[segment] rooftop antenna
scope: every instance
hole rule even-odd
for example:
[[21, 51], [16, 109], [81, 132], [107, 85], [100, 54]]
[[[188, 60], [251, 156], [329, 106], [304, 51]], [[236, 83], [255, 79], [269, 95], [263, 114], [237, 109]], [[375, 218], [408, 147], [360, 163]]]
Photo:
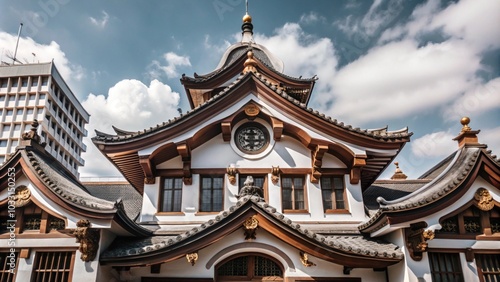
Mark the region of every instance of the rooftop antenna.
[[246, 14], [248, 14], [248, 0], [246, 0]]
[[16, 60], [17, 51], [18, 47], [19, 40], [22, 29], [23, 23], [20, 23], [19, 29], [18, 32], [17, 40], [15, 50], [14, 55], [12, 59], [13, 59], [12, 64], [15, 64]]

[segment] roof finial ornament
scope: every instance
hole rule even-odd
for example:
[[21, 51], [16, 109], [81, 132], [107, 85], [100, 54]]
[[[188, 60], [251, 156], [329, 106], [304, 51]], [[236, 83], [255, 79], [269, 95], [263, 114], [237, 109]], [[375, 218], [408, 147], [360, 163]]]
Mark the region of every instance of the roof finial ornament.
[[252, 43], [253, 41], [253, 30], [252, 19], [250, 15], [248, 13], [248, 0], [246, 0], [246, 13], [243, 17], [242, 34], [242, 43]]
[[254, 72], [254, 73], [257, 72], [256, 67], [257, 63], [254, 58], [254, 54], [251, 48], [249, 50], [247, 53], [247, 59], [244, 63], [244, 68], [243, 73]]
[[403, 180], [407, 179], [407, 175], [405, 175], [399, 167], [399, 163], [398, 162], [394, 162], [396, 169], [394, 174], [391, 178], [391, 179], [396, 180]]
[[460, 122], [463, 126], [461, 130], [461, 132], [471, 131], [470, 130], [472, 129], [469, 127], [470, 119], [469, 117], [463, 117]]
[[42, 142], [41, 141], [41, 139], [37, 132], [37, 131], [39, 124], [37, 119], [34, 119], [33, 124], [32, 122], [30, 131], [26, 132], [22, 134], [22, 139], [25, 140], [33, 140], [38, 143]]
[[470, 117], [463, 117], [460, 121], [461, 125], [462, 123], [462, 128], [458, 136], [453, 139], [453, 140], [458, 141], [459, 145], [459, 149], [465, 145], [472, 146], [486, 146], [479, 143], [477, 135], [480, 131], [481, 130], [472, 130], [470, 126], [469, 125], [470, 121]]

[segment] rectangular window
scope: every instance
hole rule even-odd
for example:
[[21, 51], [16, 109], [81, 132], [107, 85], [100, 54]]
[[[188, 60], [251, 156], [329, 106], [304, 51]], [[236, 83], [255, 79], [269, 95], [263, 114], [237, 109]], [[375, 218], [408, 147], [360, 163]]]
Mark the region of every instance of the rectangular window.
[[72, 268], [74, 261], [75, 252], [68, 251], [66, 252], [37, 252], [35, 257], [35, 261], [33, 267], [31, 281], [41, 282], [64, 281], [71, 281], [71, 276]]
[[429, 252], [429, 260], [432, 278], [432, 281], [449, 282], [463, 282], [464, 280], [460, 262], [460, 257], [458, 253], [445, 253]]
[[7, 145], [7, 140], [0, 140], [0, 147], [6, 147]]
[[31, 86], [38, 86], [38, 77], [33, 77], [32, 80]]
[[13, 114], [13, 110], [7, 110], [6, 116], [7, 115], [8, 116], [12, 116]]
[[15, 86], [17, 89], [18, 85], [18, 79], [16, 78], [17, 79], [13, 79], [12, 81], [12, 85], [13, 89]]
[[2, 88], [6, 88], [8, 84], [8, 80], [7, 79], [3, 79], [2, 81], [1, 79], [0, 87]]
[[15, 101], [15, 95], [10, 95], [9, 97], [9, 101]]
[[306, 210], [305, 193], [305, 176], [281, 176], [282, 200], [282, 206], [283, 210]]
[[223, 206], [223, 189], [224, 177], [219, 175], [215, 176], [206, 176], [201, 176], [201, 186], [200, 209], [201, 212], [217, 212], [222, 210]]
[[[11, 282], [15, 281], [15, 274], [18, 264], [19, 253], [17, 252], [12, 253], [8, 252], [0, 252], [0, 281], [5, 282]], [[14, 267], [15, 265], [14, 273], [11, 273], [11, 264], [10, 266], [11, 260], [11, 254], [14, 254], [15, 258], [13, 258], [14, 260]]]
[[25, 78], [23, 79], [22, 80], [22, 87], [27, 87], [28, 85], [28, 80], [29, 79]]
[[475, 256], [478, 269], [478, 275], [481, 282], [486, 281], [500, 281], [500, 256], [497, 254], [478, 254]]
[[5, 101], [5, 95], [0, 95], [0, 102], [1, 102]]
[[182, 178], [164, 178], [163, 181], [162, 199], [161, 204], [161, 212], [181, 212], [182, 194], [182, 186], [183, 182]]
[[48, 77], [44, 77], [43, 79], [42, 77], [42, 86], [47, 86], [48, 82]]
[[321, 187], [323, 202], [323, 207], [325, 211], [332, 210], [336, 210], [341, 209], [346, 210], [345, 197], [344, 176], [321, 176]]

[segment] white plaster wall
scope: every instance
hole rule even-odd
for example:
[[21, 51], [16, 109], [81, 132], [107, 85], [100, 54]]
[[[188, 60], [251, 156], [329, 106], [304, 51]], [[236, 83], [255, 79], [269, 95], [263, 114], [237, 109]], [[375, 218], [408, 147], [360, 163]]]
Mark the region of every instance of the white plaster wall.
[[[260, 229], [257, 230], [257, 239], [248, 241], [244, 241], [244, 235], [241, 229], [239, 229], [218, 242], [198, 251], [199, 258], [194, 267], [183, 257], [169, 263], [162, 264], [161, 269], [159, 274], [150, 274], [150, 267], [131, 268], [129, 272], [122, 275], [123, 277], [127, 276], [130, 280], [129, 281], [139, 282], [142, 276], [153, 277], [211, 278], [214, 277], [215, 268], [217, 264], [226, 258], [239, 253], [244, 253], [253, 252], [266, 254], [273, 257], [285, 267], [285, 277], [309, 277], [313, 276], [320, 277], [363, 277], [363, 282], [376, 282], [385, 281], [385, 272], [376, 272], [371, 269], [353, 269], [350, 275], [343, 275], [343, 266], [319, 259], [313, 256], [309, 255], [309, 260], [315, 263], [317, 266], [310, 267], [306, 267], [301, 264], [299, 254], [300, 250], [287, 244], [265, 231]], [[244, 243], [246, 242], [260, 243], [266, 246], [275, 247], [284, 253], [284, 257], [277, 253], [270, 251], [271, 248], [260, 248], [260, 246], [247, 246], [225, 252], [226, 247], [236, 244]], [[293, 264], [293, 268], [287, 264], [288, 258]]]

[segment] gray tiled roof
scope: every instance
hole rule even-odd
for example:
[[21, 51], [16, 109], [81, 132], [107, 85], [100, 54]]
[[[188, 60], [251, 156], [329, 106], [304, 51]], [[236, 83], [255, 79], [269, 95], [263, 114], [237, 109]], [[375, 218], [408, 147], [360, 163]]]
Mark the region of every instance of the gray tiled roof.
[[83, 208], [87, 209], [107, 211], [116, 211], [115, 202], [109, 201], [92, 196], [76, 179], [51, 156], [39, 152], [35, 150], [31, 151], [26, 150], [25, 152], [30, 164], [39, 177], [46, 185], [50, 189], [61, 198]]
[[174, 126], [198, 112], [202, 109], [211, 105], [226, 95], [242, 81], [245, 77], [252, 75], [254, 76], [275, 93], [286, 99], [301, 110], [311, 113], [334, 126], [364, 136], [370, 137], [374, 139], [390, 142], [396, 140], [410, 137], [414, 133], [408, 132], [408, 128], [404, 128], [396, 131], [389, 131], [385, 128], [373, 130], [354, 128], [350, 125], [346, 125], [309, 107], [304, 103], [287, 94], [284, 90], [273, 84], [268, 81], [265, 76], [259, 73], [248, 72], [239, 76], [234, 82], [205, 102], [194, 109], [179, 116], [150, 128], [130, 134], [126, 134], [112, 135], [96, 131], [96, 136], [91, 139], [95, 142], [121, 142], [127, 140], [144, 137], [152, 133], [161, 131]]
[[377, 198], [380, 197], [384, 198], [385, 200], [392, 201], [407, 195], [415, 191], [431, 181], [426, 179], [424, 180], [378, 180], [373, 183], [363, 194], [363, 200], [366, 207], [370, 210], [375, 210], [379, 208], [379, 203], [377, 202]]
[[120, 184], [94, 183], [83, 183], [87, 189], [93, 196], [106, 200], [114, 202], [123, 201], [124, 209], [128, 217], [134, 220], [138, 215], [141, 209], [142, 205], [142, 196], [132, 185], [128, 184]]
[[271, 216], [290, 228], [295, 232], [303, 235], [321, 245], [325, 248], [369, 257], [380, 257], [401, 259], [404, 255], [397, 245], [367, 238], [360, 235], [344, 235], [340, 236], [328, 235], [322, 235], [304, 228], [299, 224], [295, 223], [272, 207], [265, 203], [262, 198], [255, 196], [244, 196], [233, 206], [227, 210], [220, 213], [214, 218], [182, 234], [174, 236], [156, 236], [139, 239], [119, 238], [102, 254], [101, 258], [108, 258], [132, 256], [156, 251], [164, 249], [173, 249], [177, 246], [185, 244], [184, 241], [204, 232], [208, 233], [230, 215], [242, 207], [250, 205], [256, 210], [262, 212]]
[[459, 187], [460, 185], [469, 174], [476, 163], [482, 151], [493, 160], [496, 161], [494, 157], [490, 155], [490, 152], [485, 150], [486, 145], [479, 145], [475, 146], [465, 146], [458, 150], [451, 156], [451, 160], [441, 163], [449, 165], [439, 169], [443, 172], [434, 179], [420, 188], [409, 194], [394, 200], [391, 200], [380, 197], [377, 200], [380, 206], [376, 213], [366, 222], [360, 225], [358, 229], [362, 230], [368, 227], [376, 221], [385, 212], [395, 212], [413, 209], [430, 204], [449, 194]]

